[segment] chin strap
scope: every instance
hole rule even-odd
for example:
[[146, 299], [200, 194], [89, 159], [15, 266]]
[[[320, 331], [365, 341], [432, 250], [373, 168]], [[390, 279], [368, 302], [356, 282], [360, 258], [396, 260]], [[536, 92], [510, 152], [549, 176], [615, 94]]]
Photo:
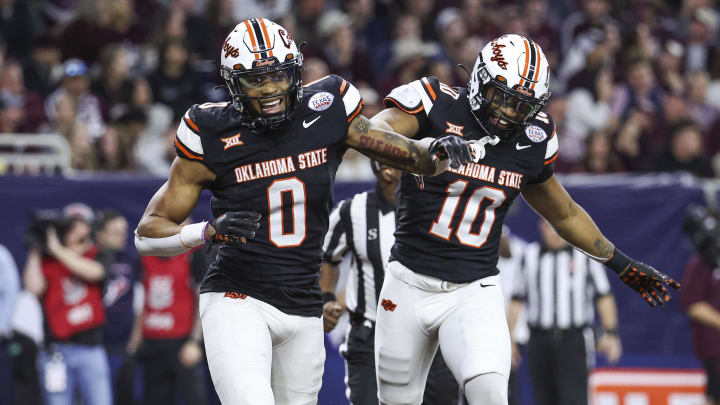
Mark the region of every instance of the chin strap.
[[490, 144], [488, 145], [495, 146], [500, 142], [500, 138], [497, 136], [491, 136], [487, 135], [478, 140], [473, 140], [468, 142], [470, 145], [473, 156], [473, 161], [477, 163], [479, 161], [484, 158], [486, 154], [485, 145]]

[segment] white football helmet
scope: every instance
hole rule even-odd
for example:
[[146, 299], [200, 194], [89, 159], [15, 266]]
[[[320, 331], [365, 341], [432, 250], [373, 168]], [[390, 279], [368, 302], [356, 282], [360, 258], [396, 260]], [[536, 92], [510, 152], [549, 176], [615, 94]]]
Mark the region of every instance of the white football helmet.
[[[220, 73], [226, 84], [232, 98], [233, 106], [252, 120], [255, 127], [276, 127], [290, 119], [292, 112], [302, 97], [301, 70], [303, 58], [290, 34], [281, 26], [267, 19], [256, 18], [240, 22], [227, 37], [221, 51], [221, 64]], [[260, 97], [249, 97], [244, 90], [262, 86], [267, 80], [276, 81], [289, 80], [291, 86], [283, 93]], [[262, 106], [265, 100], [279, 97], [277, 95], [284, 95], [285, 110], [274, 113], [265, 114], [256, 112], [249, 104], [256, 99]]]
[[483, 47], [474, 65], [469, 84], [469, 100], [472, 112], [482, 128], [491, 136], [497, 136], [502, 140], [511, 140], [531, 121], [547, 102], [551, 93], [549, 89], [549, 62], [538, 44], [526, 37], [515, 34], [508, 34], [495, 39]]

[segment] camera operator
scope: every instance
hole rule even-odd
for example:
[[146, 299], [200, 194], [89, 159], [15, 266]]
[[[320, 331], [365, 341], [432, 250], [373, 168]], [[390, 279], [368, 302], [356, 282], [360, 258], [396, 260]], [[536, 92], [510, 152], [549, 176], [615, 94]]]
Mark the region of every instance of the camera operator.
[[41, 299], [46, 327], [46, 346], [40, 355], [40, 376], [47, 405], [71, 405], [77, 387], [86, 405], [108, 405], [112, 403], [108, 362], [106, 353], [102, 343], [102, 326], [106, 320], [102, 299], [102, 285], [105, 275], [104, 267], [94, 260], [97, 250], [93, 245], [90, 225], [80, 217], [54, 221], [44, 229], [44, 240], [30, 247], [24, 273], [25, 287]]
[[720, 229], [716, 217], [701, 208], [696, 208], [691, 210], [685, 224], [685, 229], [692, 240], [697, 253], [691, 257], [684, 271], [683, 278], [683, 288], [681, 302], [692, 322], [693, 343], [697, 355], [705, 367], [707, 375], [706, 396], [706, 405], [720, 405], [720, 336]]

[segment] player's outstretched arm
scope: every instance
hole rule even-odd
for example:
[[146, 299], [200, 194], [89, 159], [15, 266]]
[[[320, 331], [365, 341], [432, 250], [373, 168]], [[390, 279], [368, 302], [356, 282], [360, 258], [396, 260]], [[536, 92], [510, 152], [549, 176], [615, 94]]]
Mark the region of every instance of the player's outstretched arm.
[[[472, 161], [470, 148], [466, 141], [456, 136], [447, 136], [440, 138], [425, 138], [417, 141], [409, 138], [414, 137], [420, 129], [416, 118], [402, 112], [398, 113], [392, 110], [401, 111], [396, 108], [390, 108], [376, 115], [372, 120], [360, 114], [351, 122], [347, 138], [347, 146], [357, 150], [367, 156], [393, 167], [418, 174], [434, 176], [444, 171], [448, 164], [455, 168]], [[448, 159], [447, 163], [442, 161]]]
[[[183, 253], [193, 247], [198, 246], [204, 243], [204, 238], [213, 235], [200, 235], [206, 223], [188, 225], [184, 226], [180, 224], [187, 219], [197, 203], [204, 184], [213, 180], [215, 176], [209, 169], [202, 164], [184, 159], [176, 158], [172, 165], [168, 180], [155, 194], [150, 201], [137, 227], [135, 241], [136, 247], [141, 255], [171, 256]], [[192, 229], [194, 235], [189, 234]]]
[[630, 258], [625, 255], [604, 237], [592, 219], [582, 207], [576, 204], [554, 176], [542, 183], [527, 185], [522, 191], [522, 195], [532, 208], [542, 216], [553, 226], [557, 233], [571, 244], [599, 262], [603, 263], [618, 274], [622, 281], [638, 292], [651, 306], [662, 305], [671, 298], [665, 286], [670, 286], [678, 290], [680, 286], [676, 281], [648, 265]]

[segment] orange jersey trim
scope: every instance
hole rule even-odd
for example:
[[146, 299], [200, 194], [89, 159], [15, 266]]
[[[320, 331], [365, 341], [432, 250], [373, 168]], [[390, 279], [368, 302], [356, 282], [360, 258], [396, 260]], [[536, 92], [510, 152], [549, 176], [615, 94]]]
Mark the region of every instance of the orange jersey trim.
[[433, 89], [427, 78], [423, 77], [422, 80], [428, 92], [434, 101], [436, 100], [436, 94]]
[[391, 102], [393, 105], [406, 113], [413, 115], [418, 113], [419, 112], [424, 110], [424, 106], [422, 104], [417, 108], [413, 110], [409, 110], [405, 108], [396, 100], [392, 98], [388, 97], [387, 97], [383, 100], [386, 102]]
[[340, 95], [342, 95], [346, 87], [347, 83], [345, 79], [343, 79], [343, 80], [340, 87]]
[[176, 147], [181, 150], [181, 151], [187, 158], [199, 160], [203, 160], [203, 156], [196, 156], [192, 154], [181, 144], [177, 138], [175, 138], [175, 142], [174, 142]]
[[200, 132], [198, 126], [188, 117], [184, 117], [185, 123], [192, 129], [196, 132], [198, 133]]
[[553, 163], [558, 157], [559, 156], [559, 152], [556, 152], [555, 155], [548, 160], [545, 161], [544, 165], [549, 165]]
[[361, 100], [361, 101], [358, 106], [355, 110], [348, 118], [347, 122], [350, 123], [359, 115], [362, 110], [364, 106], [364, 101]]

